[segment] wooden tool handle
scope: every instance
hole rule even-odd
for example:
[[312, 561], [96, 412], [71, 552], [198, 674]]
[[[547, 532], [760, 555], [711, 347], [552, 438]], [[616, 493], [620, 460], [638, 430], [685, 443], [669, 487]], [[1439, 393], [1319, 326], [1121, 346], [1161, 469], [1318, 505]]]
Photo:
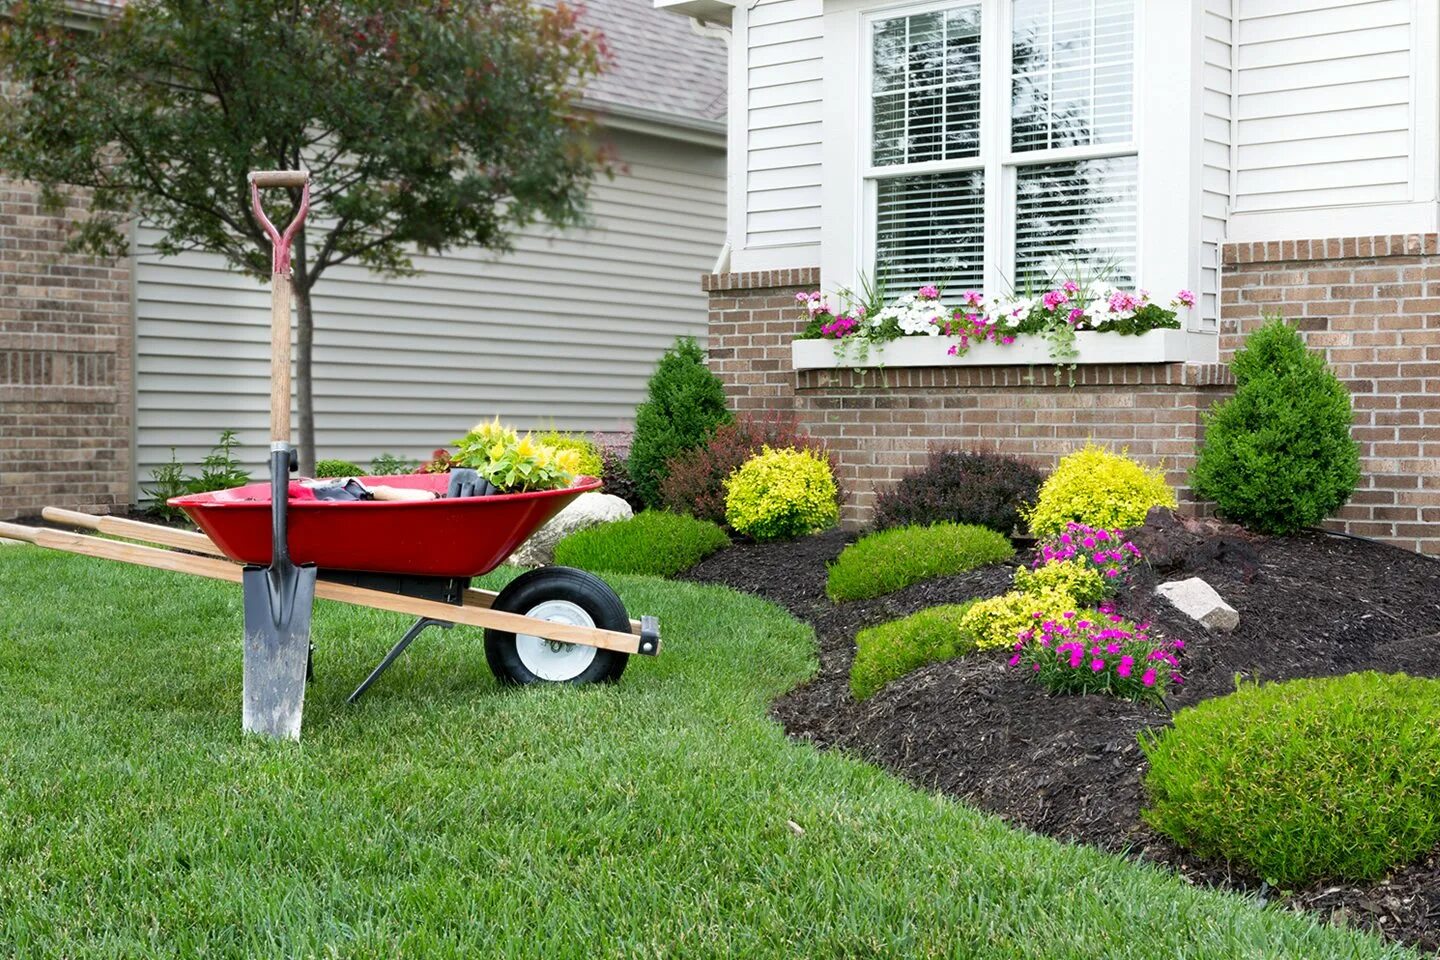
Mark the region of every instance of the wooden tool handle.
[[305, 170], [278, 170], [274, 171], [253, 171], [248, 174], [249, 182], [261, 188], [274, 188], [278, 187], [287, 188], [303, 186], [309, 180], [309, 172]]
[[288, 274], [274, 273], [272, 277], [271, 365], [271, 387], [270, 410], [271, 440], [288, 443], [291, 437], [291, 281]]

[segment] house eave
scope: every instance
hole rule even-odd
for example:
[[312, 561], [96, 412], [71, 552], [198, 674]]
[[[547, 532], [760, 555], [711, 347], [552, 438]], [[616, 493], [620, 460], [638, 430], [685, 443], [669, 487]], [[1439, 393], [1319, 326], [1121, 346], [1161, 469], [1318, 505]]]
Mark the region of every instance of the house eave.
[[734, 4], [731, 0], [654, 0], [655, 9], [673, 13], [710, 24], [720, 24], [728, 26], [731, 22]]
[[724, 120], [709, 120], [600, 101], [590, 98], [582, 98], [580, 107], [595, 117], [605, 128], [640, 133], [724, 149], [726, 145], [727, 127]]

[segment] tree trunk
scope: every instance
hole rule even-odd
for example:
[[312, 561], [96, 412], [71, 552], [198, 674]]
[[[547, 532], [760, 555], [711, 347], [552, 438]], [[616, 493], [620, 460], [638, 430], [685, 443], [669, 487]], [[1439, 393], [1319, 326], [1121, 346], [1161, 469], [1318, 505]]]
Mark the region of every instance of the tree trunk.
[[314, 476], [316, 456], [312, 366], [313, 346], [313, 316], [311, 306], [311, 285], [306, 258], [305, 234], [303, 230], [296, 236], [292, 249], [292, 257], [295, 281], [294, 285], [297, 314], [295, 389], [297, 408], [297, 446], [300, 475]]

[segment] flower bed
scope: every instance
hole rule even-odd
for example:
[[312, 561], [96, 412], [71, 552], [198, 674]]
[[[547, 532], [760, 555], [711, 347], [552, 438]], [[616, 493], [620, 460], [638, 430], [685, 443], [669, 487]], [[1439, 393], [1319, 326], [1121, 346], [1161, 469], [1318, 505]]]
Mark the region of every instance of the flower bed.
[[1166, 308], [1152, 301], [1147, 290], [1127, 291], [1096, 280], [1084, 285], [1068, 280], [1037, 296], [1014, 295], [990, 298], [975, 290], [959, 295], [955, 305], [947, 304], [936, 286], [925, 286], [888, 304], [874, 294], [857, 303], [855, 296], [841, 292], [842, 306], [836, 308], [819, 290], [795, 296], [807, 326], [792, 345], [792, 359], [796, 370], [842, 366], [925, 366], [961, 361], [975, 365], [1163, 362], [1186, 359], [1192, 344], [1177, 316], [1194, 305], [1194, 294], [1182, 289]]
[[[856, 634], [862, 629], [942, 604], [958, 604], [1010, 590], [1016, 570], [1000, 564], [918, 584], [876, 599], [833, 605], [824, 596], [825, 569], [847, 543], [839, 532], [782, 545], [740, 546], [719, 552], [685, 575], [699, 581], [729, 584], [775, 600], [815, 627], [821, 649], [818, 677], [780, 700], [772, 711], [792, 735], [866, 756], [926, 788], [944, 791], [1034, 830], [1167, 864], [1197, 881], [1259, 890], [1259, 883], [1226, 865], [1182, 851], [1142, 821], [1144, 759], [1137, 735], [1169, 725], [1170, 713], [1162, 706], [1121, 696], [1055, 695], [1024, 666], [982, 651], [923, 667], [889, 683], [859, 703], [850, 688]], [[1173, 710], [1233, 693], [1237, 678], [1275, 680], [1374, 670], [1440, 677], [1440, 564], [1393, 548], [1314, 534], [1285, 539], [1243, 538], [1223, 529], [1185, 550], [1185, 562], [1166, 566], [1166, 578], [1202, 575], [1241, 613], [1241, 625], [1231, 634], [1208, 634], [1151, 593], [1146, 580], [1117, 597], [1115, 613], [1172, 647], [1180, 640], [1184, 683], [1167, 694]], [[1328, 915], [1335, 912], [1417, 946], [1440, 949], [1440, 850], [1376, 883], [1326, 883], [1268, 895]]]

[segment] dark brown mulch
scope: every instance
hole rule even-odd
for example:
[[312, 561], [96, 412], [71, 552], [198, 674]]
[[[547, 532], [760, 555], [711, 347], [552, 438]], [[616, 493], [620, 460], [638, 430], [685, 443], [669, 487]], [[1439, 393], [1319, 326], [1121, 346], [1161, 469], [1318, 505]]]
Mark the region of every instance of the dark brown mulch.
[[[707, 558], [685, 575], [687, 579], [726, 585], [774, 600], [816, 628], [821, 663], [816, 677], [776, 702], [772, 711], [791, 735], [824, 746], [852, 750], [922, 786], [941, 790], [1036, 831], [1169, 865], [1191, 880], [1270, 896], [1429, 950], [1440, 949], [1440, 851], [1376, 884], [1323, 884], [1279, 895], [1225, 864], [1194, 858], [1148, 828], [1142, 821], [1144, 759], [1136, 739], [1141, 730], [1167, 724], [1167, 710], [1098, 696], [1056, 697], [1005, 666], [1003, 659], [979, 656], [930, 665], [892, 683], [863, 704], [851, 698], [848, 677], [857, 630], [931, 606], [1004, 592], [1014, 565], [1000, 565], [925, 583], [873, 600], [836, 605], [824, 597], [825, 566], [852, 538], [834, 532], [791, 543], [737, 546]], [[1280, 680], [1374, 669], [1440, 677], [1440, 563], [1395, 548], [1316, 533], [1285, 539], [1249, 538], [1232, 529], [1192, 527], [1148, 531], [1165, 579], [1202, 575], [1240, 612], [1241, 624], [1233, 633], [1209, 635], [1151, 594], [1152, 574], [1118, 600], [1122, 611], [1188, 643], [1183, 662], [1186, 683], [1171, 699], [1175, 709], [1234, 691], [1236, 680]]]

